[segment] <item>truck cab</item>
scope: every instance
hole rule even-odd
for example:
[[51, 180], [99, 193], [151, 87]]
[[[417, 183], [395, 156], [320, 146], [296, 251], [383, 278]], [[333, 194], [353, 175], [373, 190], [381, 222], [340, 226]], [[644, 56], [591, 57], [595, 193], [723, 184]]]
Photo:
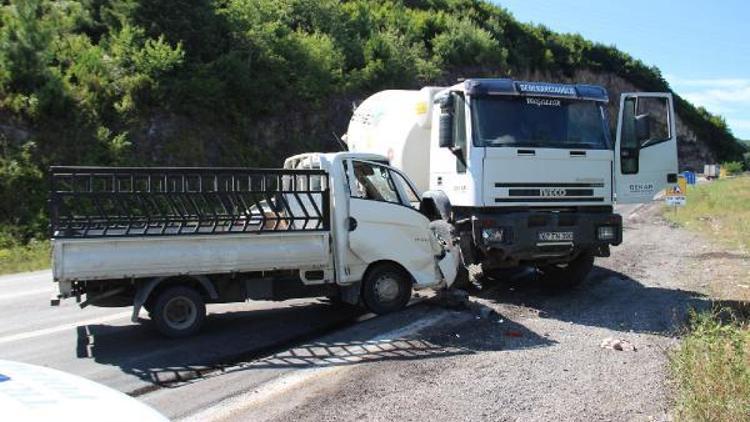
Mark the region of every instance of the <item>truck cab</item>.
[[608, 119], [608, 93], [600, 86], [515, 81], [508, 79], [469, 79], [448, 88], [427, 87], [419, 91], [385, 91], [368, 98], [355, 112], [346, 135], [351, 150], [377, 152], [390, 157], [394, 166], [401, 168], [433, 198], [446, 197], [451, 206], [450, 217], [458, 232], [465, 265], [480, 264], [485, 271], [521, 265], [535, 265], [557, 283], [575, 284], [583, 278], [593, 264], [593, 257], [609, 256], [609, 247], [622, 242], [622, 218], [614, 212], [613, 204], [650, 201], [667, 183], [677, 182], [676, 134], [672, 97], [667, 93], [627, 93], [621, 97], [617, 129], [611, 134]]

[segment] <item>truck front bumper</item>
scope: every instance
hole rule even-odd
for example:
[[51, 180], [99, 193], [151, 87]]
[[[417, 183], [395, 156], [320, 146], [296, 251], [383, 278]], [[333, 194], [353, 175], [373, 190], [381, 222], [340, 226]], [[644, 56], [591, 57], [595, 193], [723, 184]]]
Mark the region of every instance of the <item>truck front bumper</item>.
[[619, 245], [622, 241], [622, 216], [609, 212], [586, 212], [544, 211], [534, 210], [494, 214], [475, 214], [471, 220], [472, 239], [478, 253], [483, 256], [476, 257], [490, 267], [514, 266], [523, 263], [543, 262], [547, 263], [568, 261], [576, 256], [582, 251], [588, 251], [595, 256], [609, 256], [609, 245]]

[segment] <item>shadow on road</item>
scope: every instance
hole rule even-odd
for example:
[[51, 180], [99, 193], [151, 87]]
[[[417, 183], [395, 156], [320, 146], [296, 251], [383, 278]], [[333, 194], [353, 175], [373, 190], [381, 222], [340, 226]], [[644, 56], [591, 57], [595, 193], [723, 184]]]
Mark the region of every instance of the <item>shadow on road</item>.
[[[201, 334], [192, 338], [173, 340], [163, 338], [154, 331], [137, 325], [122, 326], [92, 325], [78, 327], [78, 357], [94, 359], [98, 363], [119, 367], [124, 372], [151, 384], [142, 391], [213, 374], [242, 370], [300, 368], [343, 365], [391, 360], [414, 360], [472, 354], [484, 351], [517, 350], [549, 346], [556, 343], [544, 334], [540, 335], [509, 317], [497, 314], [481, 315], [482, 308], [447, 309], [437, 300], [429, 300], [398, 313], [357, 322], [364, 312], [351, 308], [338, 308], [328, 304], [320, 303], [265, 310], [239, 311], [210, 315]], [[587, 281], [575, 290], [553, 294], [541, 289], [531, 280], [518, 279], [511, 284], [496, 283], [491, 287], [475, 294], [477, 298], [502, 305], [516, 305], [535, 310], [538, 316], [586, 326], [601, 327], [619, 331], [670, 335], [683, 327], [690, 309], [707, 309], [712, 306], [726, 306], [738, 309], [750, 309], [745, 302], [713, 302], [698, 292], [647, 286], [621, 273], [596, 266]], [[401, 328], [424, 317], [434, 316], [436, 311], [446, 313], [439, 323], [429, 324], [417, 333], [400, 338], [380, 338], [382, 334]]]
[[748, 315], [749, 303], [737, 301], [714, 301], [699, 292], [661, 287], [648, 286], [620, 272], [596, 266], [584, 284], [570, 291], [552, 292], [544, 290], [529, 277], [522, 277], [511, 283], [496, 282], [493, 287], [477, 293], [477, 297], [500, 303], [517, 305], [537, 309], [541, 318], [550, 318], [582, 325], [606, 328], [619, 331], [670, 335], [683, 328], [691, 309], [706, 310], [713, 308], [729, 308], [741, 315]]
[[[505, 326], [517, 339], [490, 338], [477, 340], [476, 336], [461, 336], [451, 327], [475, 320], [474, 314], [439, 308], [429, 302], [412, 306], [404, 311], [355, 323], [362, 312], [348, 308], [335, 308], [327, 303], [259, 311], [234, 312], [209, 316], [202, 334], [186, 339], [166, 339], [146, 327], [135, 325], [124, 326], [90, 325], [78, 327], [78, 358], [93, 358], [97, 363], [117, 366], [125, 373], [151, 383], [153, 387], [130, 392], [136, 394], [215, 373], [234, 372], [240, 370], [301, 368], [346, 365], [391, 360], [413, 360], [475, 353], [485, 350], [503, 350], [544, 346], [554, 343], [520, 325], [509, 321]], [[435, 311], [445, 313], [442, 323], [426, 327], [417, 333], [395, 338], [381, 338], [383, 333], [392, 332], [424, 317], [434, 316]], [[493, 327], [497, 321], [477, 320], [474, 328]]]
[[363, 312], [355, 308], [337, 307], [324, 302], [260, 310], [236, 311], [221, 313], [210, 313], [201, 332], [195, 336], [183, 339], [167, 339], [148, 326], [152, 323], [146, 319], [137, 325], [115, 326], [100, 324], [77, 327], [78, 338], [77, 353], [78, 358], [90, 358], [101, 364], [118, 366], [123, 372], [157, 385], [194, 378], [229, 363], [252, 359], [272, 353], [279, 347], [293, 341], [302, 341], [314, 338], [334, 329], [352, 324]]

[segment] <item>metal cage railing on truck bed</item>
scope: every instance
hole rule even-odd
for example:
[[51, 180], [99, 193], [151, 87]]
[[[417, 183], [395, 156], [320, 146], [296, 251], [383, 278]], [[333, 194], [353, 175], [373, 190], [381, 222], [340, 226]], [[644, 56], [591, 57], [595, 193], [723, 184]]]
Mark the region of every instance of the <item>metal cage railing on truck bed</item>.
[[224, 168], [135, 168], [100, 167], [51, 167], [50, 216], [52, 238], [71, 238], [182, 235], [292, 231], [316, 231], [329, 230], [330, 203], [327, 173], [323, 170]]

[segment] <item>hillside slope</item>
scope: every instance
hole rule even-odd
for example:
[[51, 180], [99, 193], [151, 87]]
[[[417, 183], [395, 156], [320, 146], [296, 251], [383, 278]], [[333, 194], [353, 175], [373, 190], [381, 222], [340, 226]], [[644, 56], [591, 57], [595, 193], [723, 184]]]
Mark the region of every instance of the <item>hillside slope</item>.
[[[545, 28], [519, 23], [506, 10], [482, 0], [333, 1], [285, 0], [24, 0], [2, 3], [0, 45], [0, 226], [11, 227], [15, 235], [26, 237], [43, 232], [46, 225], [44, 168], [51, 164], [212, 165], [277, 166], [282, 156], [299, 151], [335, 149], [332, 134], [344, 132], [353, 104], [379, 89], [453, 83], [458, 76], [492, 76], [601, 83], [610, 90], [611, 99], [623, 89], [669, 90], [659, 71], [614, 48], [590, 42], [577, 35], [557, 34]], [[677, 98], [682, 166], [697, 166], [706, 161], [738, 159], [743, 150], [722, 119]]]

